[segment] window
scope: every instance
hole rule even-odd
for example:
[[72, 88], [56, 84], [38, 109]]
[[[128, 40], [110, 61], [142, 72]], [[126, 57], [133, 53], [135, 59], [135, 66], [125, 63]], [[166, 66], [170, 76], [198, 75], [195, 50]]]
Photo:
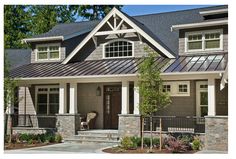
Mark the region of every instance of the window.
[[126, 57], [132, 57], [133, 55], [133, 43], [125, 40], [120, 40], [116, 41], [113, 41], [108, 43], [104, 45], [104, 56], [105, 58], [109, 58]]
[[187, 93], [188, 91], [188, 85], [186, 84], [181, 84], [177, 87], [179, 87], [179, 93]]
[[58, 86], [40, 86], [36, 87], [36, 94], [37, 112], [39, 114], [54, 114], [58, 113], [59, 109], [59, 90]]
[[215, 30], [196, 32], [192, 32], [186, 33], [185, 44], [186, 49], [185, 50], [186, 52], [190, 51], [199, 51], [216, 50], [222, 50], [223, 48], [223, 30], [221, 29], [219, 30]]
[[163, 85], [163, 92], [171, 92], [171, 85]]
[[36, 46], [37, 50], [37, 59], [35, 60], [59, 60], [60, 58], [60, 48], [58, 44], [50, 44], [46, 45], [40, 45]]
[[168, 92], [170, 96], [190, 96], [190, 81], [172, 81], [170, 82], [163, 82], [163, 92]]

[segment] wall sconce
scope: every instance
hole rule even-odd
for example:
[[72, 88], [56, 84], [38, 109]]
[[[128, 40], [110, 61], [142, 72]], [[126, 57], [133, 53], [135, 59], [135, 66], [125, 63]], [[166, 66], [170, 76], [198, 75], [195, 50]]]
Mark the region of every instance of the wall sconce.
[[101, 96], [101, 89], [99, 85], [96, 90], [96, 96]]

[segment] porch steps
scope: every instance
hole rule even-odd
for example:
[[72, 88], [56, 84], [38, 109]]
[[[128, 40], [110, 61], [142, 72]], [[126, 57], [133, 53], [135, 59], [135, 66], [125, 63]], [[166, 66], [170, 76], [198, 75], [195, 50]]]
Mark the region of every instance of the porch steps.
[[118, 131], [116, 130], [90, 130], [88, 131], [78, 131], [78, 135], [74, 135], [73, 137], [67, 138], [63, 141], [68, 142], [87, 143], [111, 143], [118, 144], [120, 142], [119, 139]]

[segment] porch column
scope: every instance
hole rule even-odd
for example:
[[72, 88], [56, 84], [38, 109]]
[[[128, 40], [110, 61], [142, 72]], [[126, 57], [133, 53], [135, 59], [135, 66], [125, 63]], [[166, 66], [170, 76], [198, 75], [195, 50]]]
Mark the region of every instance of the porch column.
[[128, 114], [129, 112], [129, 81], [122, 81], [122, 105], [121, 114]]
[[70, 83], [70, 108], [69, 113], [72, 114], [76, 114], [77, 112], [77, 83]]
[[216, 115], [216, 111], [215, 96], [215, 79], [213, 78], [209, 78], [208, 81], [208, 116], [214, 116]]
[[140, 98], [139, 97], [139, 92], [138, 81], [134, 81], [134, 107], [133, 114], [139, 114], [139, 102]]
[[67, 89], [67, 84], [65, 83], [60, 83], [59, 88], [59, 114], [65, 114], [67, 112], [66, 107], [67, 109], [66, 105], [66, 101], [67, 99], [66, 100], [67, 95], [66, 91], [67, 93], [66, 87]]

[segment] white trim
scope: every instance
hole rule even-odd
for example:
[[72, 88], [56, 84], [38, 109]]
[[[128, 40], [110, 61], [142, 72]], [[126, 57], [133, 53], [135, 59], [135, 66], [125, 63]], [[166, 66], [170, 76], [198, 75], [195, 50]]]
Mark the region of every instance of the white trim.
[[133, 114], [140, 114], [139, 109], [140, 96], [139, 91], [138, 81], [134, 81], [134, 96], [133, 94], [134, 98], [134, 107]]
[[106, 31], [102, 31], [95, 33], [95, 36], [109, 35], [114, 34], [118, 34], [129, 33], [138, 32], [134, 29], [127, 29], [123, 30], [118, 30]]
[[[47, 43], [45, 44], [37, 44], [34, 50], [35, 56], [35, 60], [36, 62], [51, 61], [60, 61], [61, 59], [61, 44], [59, 43]], [[50, 54], [49, 53], [49, 47], [51, 46], [58, 46], [59, 48], [59, 58], [49, 58]], [[47, 47], [47, 59], [38, 59], [38, 47]]]
[[215, 90], [216, 90], [215, 85], [215, 79], [213, 78], [209, 78], [208, 81], [208, 116], [215, 116], [216, 114], [216, 103], [215, 99], [216, 101]]
[[67, 83], [60, 83], [59, 86], [59, 112], [57, 113], [61, 114], [65, 114], [67, 111]]
[[[42, 94], [47, 94], [47, 114], [49, 114], [49, 100], [50, 88], [59, 88], [59, 86], [57, 85], [43, 85], [39, 86], [35, 86], [35, 110], [37, 115], [38, 113], [38, 99], [37, 101], [38, 97], [38, 92], [39, 94], [38, 89], [41, 88], [47, 88], [48, 89], [47, 92], [43, 93], [39, 93]], [[59, 92], [55, 92], [53, 93], [58, 93], [59, 95]], [[59, 104], [60, 106], [60, 103]]]
[[[114, 59], [127, 58], [134, 57], [134, 42], [126, 39], [120, 38], [122, 39], [114, 39], [107, 42], [103, 44], [102, 43], [102, 48], [103, 52], [102, 55], [103, 53], [102, 59]], [[132, 44], [132, 56], [128, 56], [116, 57], [105, 57], [105, 47], [106, 45], [117, 41], [124, 41], [128, 42]]]
[[23, 44], [24, 43], [31, 42], [49, 41], [60, 40], [64, 41], [64, 37], [62, 36], [51, 36], [53, 37], [48, 37], [34, 38], [30, 38], [22, 39]]
[[220, 14], [224, 13], [228, 13], [228, 8], [224, 9], [220, 9], [214, 10], [203, 11], [201, 11], [198, 13], [204, 16], [209, 15]]
[[220, 90], [224, 89], [226, 83], [228, 83], [228, 66], [227, 64], [225, 71], [222, 76], [220, 86]]
[[[200, 31], [186, 32], [185, 35], [185, 53], [192, 53], [204, 51], [204, 52], [213, 51], [223, 51], [223, 29], [216, 29], [212, 30], [204, 30]], [[205, 38], [205, 34], [209, 34], [210, 33], [220, 33], [220, 46], [219, 48], [215, 48], [209, 49], [205, 48], [205, 42], [206, 42]], [[200, 49], [188, 50], [188, 36], [193, 35], [198, 35], [196, 34], [201, 34], [202, 36], [202, 40], [201, 38], [202, 44], [202, 49]]]
[[202, 27], [212, 26], [219, 25], [226, 25], [228, 24], [228, 20], [220, 20], [218, 21], [214, 21], [204, 22], [194, 23], [184, 24], [176, 25], [172, 25], [171, 30], [172, 31], [183, 29], [193, 28]]
[[92, 30], [78, 46], [74, 49], [62, 63], [65, 64], [67, 64], [72, 57], [74, 57], [74, 56], [95, 34], [106, 22], [107, 21], [115, 14], [116, 14], [132, 27], [144, 37], [149, 41], [157, 48], [169, 58], [175, 58], [171, 53], [158, 43], [146, 33], [130, 20], [123, 14], [117, 9], [114, 7], [102, 21]]
[[129, 114], [129, 81], [122, 81], [122, 103], [121, 110], [121, 114]]
[[208, 82], [206, 81], [196, 81], [196, 116], [199, 117], [201, 116], [201, 111], [200, 106], [201, 108], [200, 103], [200, 93], [203, 92], [208, 92], [208, 88], [200, 88], [200, 85], [208, 85]]
[[70, 83], [70, 89], [69, 87], [70, 95], [70, 104], [69, 113], [72, 114], [77, 114], [77, 97], [78, 99], [77, 94], [77, 88], [78, 90], [77, 86], [78, 87], [76, 82], [72, 82], [74, 83]]

